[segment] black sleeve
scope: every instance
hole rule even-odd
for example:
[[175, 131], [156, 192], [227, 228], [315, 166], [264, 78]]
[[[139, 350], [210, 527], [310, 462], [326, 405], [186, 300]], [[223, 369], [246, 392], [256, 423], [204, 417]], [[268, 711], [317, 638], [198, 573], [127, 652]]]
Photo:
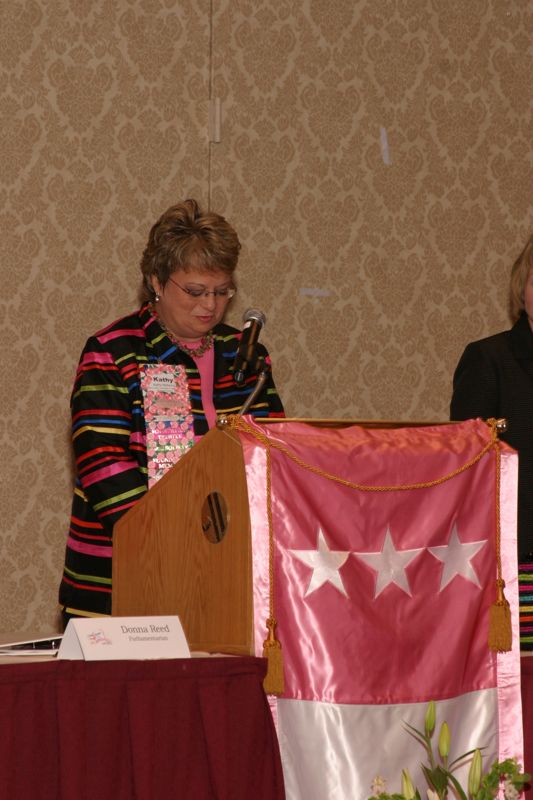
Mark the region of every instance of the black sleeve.
[[456, 368], [453, 379], [453, 391], [450, 408], [450, 420], [463, 420], [479, 417], [483, 419], [500, 416], [499, 384], [497, 370], [487, 354], [483, 349], [479, 342], [473, 342], [466, 347]]

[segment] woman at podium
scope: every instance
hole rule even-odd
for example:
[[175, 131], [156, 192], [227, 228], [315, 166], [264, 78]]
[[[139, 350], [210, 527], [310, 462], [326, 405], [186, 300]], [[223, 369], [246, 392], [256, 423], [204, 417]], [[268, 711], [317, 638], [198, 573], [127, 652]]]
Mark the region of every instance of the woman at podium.
[[[140, 308], [89, 337], [81, 355], [71, 398], [72, 436], [76, 465], [76, 479], [63, 575], [59, 595], [65, 623], [69, 617], [111, 614], [112, 546], [113, 525], [216, 422], [218, 415], [236, 413], [250, 400], [246, 413], [256, 416], [285, 416], [269, 367], [271, 361], [265, 348], [255, 341], [252, 360], [246, 362], [244, 375], [240, 359], [238, 383], [235, 379], [235, 363], [242, 332], [222, 322], [236, 289], [234, 275], [241, 246], [236, 231], [221, 215], [201, 210], [196, 201], [189, 199], [168, 209], [152, 227], [141, 261], [142, 289]], [[261, 391], [252, 396], [261, 371]]]

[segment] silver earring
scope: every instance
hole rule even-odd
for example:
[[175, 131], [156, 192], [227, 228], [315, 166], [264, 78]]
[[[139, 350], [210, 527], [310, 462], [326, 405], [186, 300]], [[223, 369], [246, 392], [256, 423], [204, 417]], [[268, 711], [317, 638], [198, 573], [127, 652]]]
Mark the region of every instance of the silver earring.
[[155, 293], [155, 301], [157, 304], [160, 300], [160, 295], [157, 293]]

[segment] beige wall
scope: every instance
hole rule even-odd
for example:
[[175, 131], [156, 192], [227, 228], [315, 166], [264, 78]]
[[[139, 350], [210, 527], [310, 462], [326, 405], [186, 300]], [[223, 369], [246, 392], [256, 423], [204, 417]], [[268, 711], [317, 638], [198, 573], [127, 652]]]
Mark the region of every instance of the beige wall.
[[[2, 310], [4, 350], [1, 429], [0, 631], [56, 625], [56, 592], [61, 569], [71, 493], [68, 398], [79, 353], [88, 334], [135, 306], [138, 261], [150, 224], [173, 201], [191, 195], [229, 216], [244, 241], [239, 294], [229, 320], [238, 323], [249, 304], [263, 308], [268, 319], [263, 338], [273, 353], [275, 376], [290, 415], [414, 420], [447, 418], [452, 370], [466, 342], [507, 326], [505, 293], [509, 266], [532, 229], [531, 89], [533, 8], [529, 0], [305, 0], [299, 2], [236, 0], [4, 0], [0, 5], [0, 191]], [[209, 96], [222, 100], [221, 142], [208, 143]]]

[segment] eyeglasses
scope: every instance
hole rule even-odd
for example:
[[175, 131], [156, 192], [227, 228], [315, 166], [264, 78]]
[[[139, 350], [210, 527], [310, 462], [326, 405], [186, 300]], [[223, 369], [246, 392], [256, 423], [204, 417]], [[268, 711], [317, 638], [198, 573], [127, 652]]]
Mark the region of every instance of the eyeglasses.
[[229, 300], [235, 295], [237, 290], [232, 287], [230, 287], [212, 290], [207, 290], [204, 288], [191, 288], [182, 286], [169, 276], [168, 280], [170, 281], [190, 297], [194, 299], [198, 299], [202, 297], [207, 297], [212, 294], [215, 299]]

